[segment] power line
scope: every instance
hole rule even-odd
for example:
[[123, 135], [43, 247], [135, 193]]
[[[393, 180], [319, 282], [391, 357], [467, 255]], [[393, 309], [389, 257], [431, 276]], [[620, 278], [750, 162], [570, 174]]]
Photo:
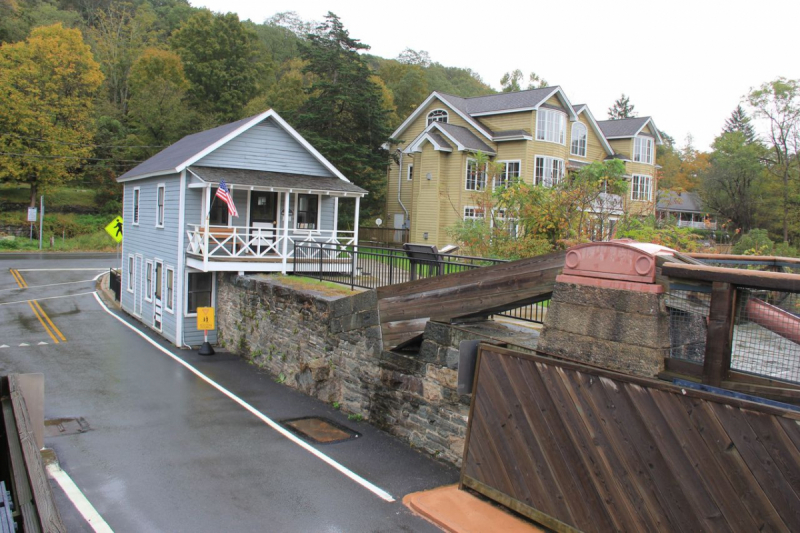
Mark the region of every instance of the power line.
[[24, 136], [12, 133], [5, 133], [1, 135], [9, 136], [41, 143], [59, 144], [59, 145], [83, 147], [100, 148], [164, 148], [168, 145], [115, 145], [95, 144], [73, 143], [44, 139], [33, 137]]
[[25, 154], [4, 152], [0, 152], [0, 155], [12, 157], [30, 158], [49, 159], [65, 159], [76, 160], [99, 161], [113, 161], [119, 163], [141, 163], [143, 160], [127, 160], [108, 158], [94, 158], [88, 157], [68, 156], [33, 154]]

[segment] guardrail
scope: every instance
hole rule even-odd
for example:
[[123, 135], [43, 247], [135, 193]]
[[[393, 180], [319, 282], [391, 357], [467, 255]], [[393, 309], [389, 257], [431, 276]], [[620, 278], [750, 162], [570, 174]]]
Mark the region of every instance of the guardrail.
[[44, 467], [30, 418], [17, 375], [11, 374], [0, 379], [0, 400], [2, 404], [2, 422], [3, 438], [0, 442], [3, 462], [3, 481], [6, 487], [11, 487], [11, 499], [13, 507], [12, 519], [18, 532], [65, 532], [66, 530], [56, 507], [54, 497]]

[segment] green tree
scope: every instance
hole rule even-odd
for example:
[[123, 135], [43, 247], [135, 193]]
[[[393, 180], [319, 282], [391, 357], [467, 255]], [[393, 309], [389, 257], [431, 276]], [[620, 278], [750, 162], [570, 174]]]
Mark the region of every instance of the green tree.
[[765, 155], [765, 150], [760, 144], [750, 142], [742, 131], [734, 131], [728, 133], [724, 133], [715, 139], [710, 157], [710, 165], [703, 174], [701, 194], [703, 202], [707, 209], [716, 214], [718, 219], [730, 220], [734, 228], [747, 232], [754, 226], [758, 199], [756, 195], [756, 189], [764, 171], [762, 161]]
[[92, 124], [91, 117], [93, 100], [103, 78], [102, 74], [79, 30], [65, 28], [60, 24], [34, 29], [27, 41], [0, 46], [0, 124], [0, 178], [4, 181], [29, 183], [31, 193], [31, 206], [36, 205], [38, 193], [50, 186], [65, 182], [75, 177], [74, 170], [91, 154]]
[[745, 99], [754, 110], [754, 117], [765, 119], [769, 125], [767, 144], [769, 149], [768, 164], [769, 172], [781, 182], [782, 210], [782, 235], [785, 242], [790, 242], [790, 226], [795, 226], [795, 233], [800, 211], [800, 198], [798, 194], [798, 168], [800, 161], [800, 80], [791, 80], [781, 77], [773, 81], [762, 84], [759, 88], [751, 90]]
[[517, 69], [515, 70], [504, 74], [500, 81], [502, 88], [502, 92], [515, 92], [523, 90], [527, 90], [546, 87], [548, 86], [548, 82], [539, 76], [534, 72], [529, 73], [528, 84], [524, 89], [521, 84], [524, 77], [524, 75], [521, 70]]
[[630, 98], [623, 93], [620, 98], [615, 101], [612, 107], [608, 108], [608, 118], [614, 120], [618, 119], [631, 118], [638, 116], [634, 109], [634, 105], [630, 104]]
[[741, 105], [737, 105], [736, 109], [732, 112], [730, 117], [726, 121], [723, 129], [723, 133], [731, 133], [738, 132], [743, 134], [746, 142], [751, 143], [756, 142], [756, 135], [755, 130], [751, 122], [751, 119]]
[[299, 112], [297, 122], [298, 128], [308, 140], [340, 170], [357, 184], [370, 192], [365, 203], [365, 214], [379, 211], [384, 204], [385, 170], [390, 156], [382, 146], [391, 135], [382, 88], [374, 83], [371, 71], [358, 51], [367, 50], [368, 46], [351, 37], [336, 15], [329, 12], [315, 33], [310, 33], [302, 50], [303, 59], [308, 62], [303, 72], [314, 76], [314, 83], [305, 90], [309, 97]]
[[186, 75], [190, 82], [189, 94], [194, 108], [202, 112], [209, 112], [218, 123], [241, 118], [246, 104], [270, 86], [273, 64], [266, 49], [255, 33], [245, 27], [235, 13], [213, 14], [207, 10], [201, 10], [184, 23], [171, 39], [171, 45], [181, 58]]

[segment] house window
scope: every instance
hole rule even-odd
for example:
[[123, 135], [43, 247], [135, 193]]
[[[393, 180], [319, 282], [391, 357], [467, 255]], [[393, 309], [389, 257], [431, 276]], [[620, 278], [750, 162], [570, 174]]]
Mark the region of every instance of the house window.
[[407, 179], [408, 181], [412, 181], [413, 177], [413, 165], [409, 165], [407, 171]]
[[486, 169], [484, 168], [479, 170], [476, 161], [472, 159], [467, 160], [466, 177], [466, 189], [469, 190], [479, 191], [485, 189], [486, 183]]
[[127, 290], [130, 292], [134, 292], [134, 256], [130, 254], [128, 262], [128, 277]]
[[163, 281], [162, 277], [163, 273], [163, 263], [159, 262], [155, 262], [155, 273], [154, 288], [156, 300], [160, 302], [162, 301], [163, 291]]
[[502, 170], [498, 176], [497, 175], [495, 186], [498, 187], [506, 186], [514, 182], [520, 177], [521, 171], [521, 161], [502, 161], [498, 163], [502, 164]]
[[437, 109], [430, 112], [427, 117], [427, 126], [434, 122], [439, 122], [448, 123], [448, 112], [442, 109]]
[[174, 312], [174, 270], [172, 267], [168, 267], [166, 271], [166, 299], [165, 306], [166, 310], [170, 312]]
[[134, 189], [133, 202], [133, 224], [138, 226], [139, 222], [139, 206], [140, 194], [140, 190], [138, 187]]
[[634, 155], [633, 159], [635, 162], [639, 162], [647, 164], [653, 164], [653, 139], [649, 137], [634, 137]]
[[465, 206], [464, 209], [464, 220], [484, 220], [484, 213], [482, 209], [478, 207], [472, 206]]
[[148, 260], [146, 264], [145, 290], [145, 300], [152, 301], [153, 297], [153, 263]]
[[296, 229], [317, 229], [318, 218], [319, 196], [308, 194], [298, 194], [297, 207]]
[[559, 111], [551, 109], [546, 109], [540, 108], [537, 112], [537, 116], [536, 139], [542, 141], [565, 144], [566, 122], [566, 115]]
[[159, 185], [157, 192], [157, 217], [156, 226], [164, 228], [165, 204], [165, 185]]
[[187, 302], [187, 314], [197, 314], [197, 307], [210, 307], [212, 302], [212, 273], [188, 273]]
[[652, 201], [652, 177], [645, 175], [633, 175], [632, 177], [631, 200]]
[[535, 161], [535, 185], [543, 185], [549, 187], [557, 184], [563, 179], [564, 173], [564, 160], [545, 156], [536, 156]]
[[512, 238], [516, 238], [518, 234], [517, 227], [517, 222], [516, 218], [507, 215], [506, 209], [497, 209], [494, 213], [494, 219], [497, 221], [499, 226], [505, 229]]
[[571, 143], [570, 154], [586, 158], [587, 146], [587, 130], [586, 126], [580, 123], [576, 123], [572, 126]]

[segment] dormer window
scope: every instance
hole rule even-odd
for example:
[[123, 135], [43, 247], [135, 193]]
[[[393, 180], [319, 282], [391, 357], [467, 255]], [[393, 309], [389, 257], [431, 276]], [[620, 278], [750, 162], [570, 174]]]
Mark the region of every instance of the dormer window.
[[447, 123], [449, 118], [448, 112], [442, 109], [437, 109], [430, 112], [427, 117], [427, 126], [434, 122], [440, 122]]
[[556, 143], [564, 145], [566, 136], [566, 114], [558, 110], [541, 108], [537, 112], [536, 140]]
[[635, 162], [639, 162], [653, 165], [653, 148], [654, 142], [653, 138], [636, 136], [634, 139], [634, 155], [633, 159]]
[[574, 155], [582, 157], [586, 157], [587, 149], [587, 127], [581, 123], [577, 122], [572, 126], [571, 141], [571, 146], [570, 151], [571, 155]]

